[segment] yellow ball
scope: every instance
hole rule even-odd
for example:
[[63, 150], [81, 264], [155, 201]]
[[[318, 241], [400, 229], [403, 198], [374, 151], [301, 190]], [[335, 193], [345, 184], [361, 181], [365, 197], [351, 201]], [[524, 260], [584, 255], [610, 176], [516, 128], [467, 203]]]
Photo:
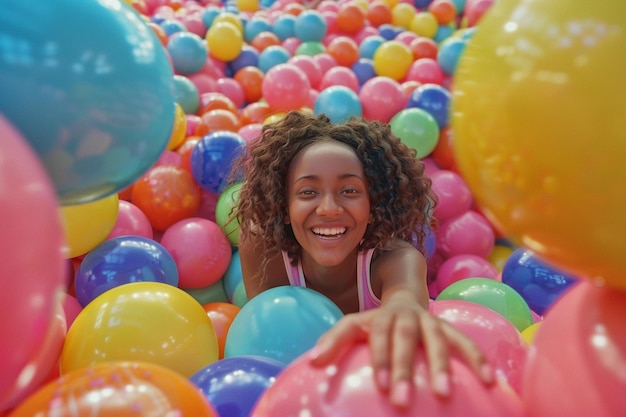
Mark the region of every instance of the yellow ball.
[[104, 198], [86, 203], [74, 205], [66, 205], [61, 207], [61, 215], [64, 221], [67, 249], [67, 258], [72, 258], [86, 254], [106, 239], [115, 226], [117, 219], [119, 207], [119, 198], [116, 193]]
[[223, 12], [216, 16], [213, 20], [211, 26], [212, 27], [219, 23], [224, 23], [224, 22], [233, 24], [242, 34], [244, 30], [243, 23], [239, 16], [232, 13], [227, 12]]
[[178, 288], [168, 284], [156, 282], [135, 282], [118, 286], [103, 293], [87, 304], [75, 319], [67, 334], [60, 358], [61, 373], [65, 374], [77, 369], [109, 361], [144, 361], [164, 366], [188, 377], [208, 365], [218, 360], [219, 350], [217, 337], [210, 318], [200, 304], [190, 295]]
[[538, 321], [525, 328], [521, 333], [522, 338], [525, 340], [528, 345], [532, 344], [536, 335], [536, 333], [540, 327], [542, 323], [541, 321]]
[[626, 118], [626, 83], [621, 82], [626, 72], [626, 60], [617, 58], [626, 56], [626, 2], [599, 0], [591, 8], [583, 1], [523, 1], [497, 2], [481, 22], [480, 27], [464, 51], [456, 71], [451, 112], [455, 139], [455, 153], [459, 168], [487, 217], [517, 245], [526, 247], [557, 267], [599, 283], [626, 289], [626, 189], [626, 137], [623, 123]]
[[399, 41], [392, 40], [382, 43], [376, 50], [373, 57], [373, 64], [376, 74], [380, 76], [386, 76], [398, 81], [405, 77], [413, 61], [413, 56], [411, 51], [407, 45]]
[[238, 9], [242, 12], [255, 12], [259, 10], [259, 0], [237, 0], [236, 2]]
[[399, 3], [393, 7], [391, 11], [392, 17], [392, 24], [405, 29], [409, 29], [413, 18], [417, 12], [416, 7], [408, 3], [404, 3]]
[[241, 52], [243, 44], [243, 33], [232, 23], [224, 21], [212, 24], [206, 35], [207, 44], [210, 54], [221, 61], [230, 61], [236, 58]]
[[428, 12], [417, 12], [412, 18], [409, 26], [409, 30], [417, 34], [417, 35], [429, 38], [433, 38], [436, 34], [439, 27], [439, 23], [434, 15]]
[[179, 103], [175, 103], [175, 109], [174, 122], [170, 138], [168, 142], [167, 149], [170, 150], [174, 150], [180, 146], [185, 140], [186, 136], [187, 124], [187, 120], [186, 115], [182, 107]]
[[494, 245], [493, 249], [488, 256], [487, 259], [497, 270], [501, 272], [509, 257], [515, 251], [511, 247], [503, 245]]

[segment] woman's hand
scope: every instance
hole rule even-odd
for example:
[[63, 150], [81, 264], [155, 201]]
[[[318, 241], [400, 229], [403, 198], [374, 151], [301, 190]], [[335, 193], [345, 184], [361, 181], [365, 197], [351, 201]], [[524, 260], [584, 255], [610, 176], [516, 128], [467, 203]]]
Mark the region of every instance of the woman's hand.
[[468, 337], [444, 320], [436, 317], [419, 305], [411, 304], [397, 305], [383, 305], [373, 310], [346, 315], [330, 330], [322, 336], [318, 342], [312, 363], [316, 366], [325, 366], [356, 342], [368, 340], [376, 382], [379, 388], [389, 393], [391, 403], [400, 407], [408, 406], [411, 400], [410, 396], [415, 356], [419, 345], [423, 344], [430, 370], [432, 390], [443, 397], [450, 395], [449, 359], [452, 352], [458, 353], [467, 363], [484, 383], [489, 384], [494, 380], [493, 371], [486, 358], [476, 344]]

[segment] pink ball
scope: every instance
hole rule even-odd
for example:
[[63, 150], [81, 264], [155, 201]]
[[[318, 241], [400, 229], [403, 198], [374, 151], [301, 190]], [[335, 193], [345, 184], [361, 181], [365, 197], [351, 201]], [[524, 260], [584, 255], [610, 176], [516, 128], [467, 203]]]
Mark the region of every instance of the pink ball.
[[316, 60], [312, 57], [307, 55], [298, 55], [291, 57], [287, 62], [296, 66], [305, 72], [310, 83], [311, 87], [317, 89], [319, 85], [322, 78], [322, 72], [320, 66]]
[[411, 42], [419, 37], [416, 33], [409, 31], [403, 31], [393, 39], [401, 42], [408, 46], [410, 46]]
[[359, 89], [359, 82], [357, 77], [353, 71], [349, 68], [341, 66], [337, 66], [330, 69], [322, 75], [319, 85], [319, 90], [322, 91], [326, 88], [333, 86], [339, 85], [347, 87], [357, 93]]
[[120, 236], [129, 235], [142, 236], [153, 240], [153, 229], [147, 217], [140, 208], [128, 201], [119, 199], [119, 206], [117, 220], [108, 238], [112, 238]]
[[244, 126], [239, 129], [238, 133], [246, 142], [250, 142], [259, 138], [260, 137], [263, 124], [259, 123], [253, 123]]
[[217, 81], [216, 91], [223, 94], [232, 100], [235, 105], [239, 108], [243, 107], [245, 100], [245, 94], [243, 89], [240, 83], [233, 78], [225, 77], [221, 77]]
[[486, 258], [491, 252], [495, 244], [495, 233], [490, 223], [484, 216], [473, 210], [469, 210], [449, 218], [442, 223], [436, 235], [438, 248], [447, 257], [464, 254], [470, 254]]
[[314, 417], [337, 416], [426, 416], [449, 417], [455, 416], [472, 417], [522, 417], [523, 409], [518, 397], [508, 387], [498, 384], [487, 386], [482, 384], [467, 366], [459, 360], [451, 359], [450, 366], [453, 376], [451, 380], [453, 395], [444, 401], [431, 391], [429, 384], [428, 366], [423, 352], [419, 351], [415, 361], [413, 385], [411, 389], [411, 404], [405, 409], [399, 409], [391, 405], [386, 393], [382, 392], [375, 383], [368, 346], [364, 343], [357, 343], [349, 348], [337, 361], [326, 367], [313, 367], [310, 363], [311, 355], [306, 353], [294, 361], [279, 374], [274, 382], [260, 397], [250, 417], [301, 416]]
[[468, 336], [478, 345], [493, 367], [499, 377], [503, 377], [518, 394], [521, 392], [523, 373], [528, 347], [525, 341], [515, 326], [505, 317], [493, 310], [480, 304], [464, 300], [435, 300], [430, 303], [429, 309], [432, 314], [449, 322]]
[[321, 53], [314, 55], [314, 58], [320, 67], [322, 73], [326, 73], [328, 71], [332, 68], [337, 66], [338, 64], [334, 57], [327, 53]]
[[192, 12], [180, 17], [179, 20], [184, 24], [188, 31], [197, 35], [204, 39], [207, 29], [202, 19], [202, 15], [197, 12]]
[[435, 282], [438, 293], [453, 283], [466, 278], [475, 278], [475, 277], [495, 279], [498, 274], [498, 270], [484, 258], [479, 256], [468, 254], [456, 255], [446, 259], [440, 266], [438, 270]]
[[186, 75], [187, 78], [195, 85], [197, 90], [200, 95], [208, 92], [212, 92], [217, 91], [217, 84], [216, 79], [206, 73], [202, 72], [197, 72], [197, 73]]
[[309, 101], [309, 91], [311, 87], [309, 80], [304, 71], [292, 64], [285, 63], [276, 65], [268, 70], [263, 79], [261, 88], [263, 96], [272, 109], [282, 111], [295, 110], [307, 105]]
[[71, 326], [75, 319], [82, 310], [83, 308], [77, 298], [69, 294], [64, 294], [63, 302], [62, 303], [66, 325], [67, 330]]
[[316, 8], [316, 10], [320, 12], [331, 11], [337, 12], [339, 9], [339, 5], [337, 2], [330, 0], [322, 0], [324, 1], [320, 2]]
[[232, 246], [223, 231], [215, 222], [200, 217], [192, 217], [178, 222], [168, 228], [163, 235], [160, 242], [168, 251], [174, 259], [178, 268], [179, 276], [179, 287], [185, 289], [194, 289], [206, 287], [215, 283], [220, 280], [228, 268], [232, 255]]
[[405, 77], [408, 80], [417, 81], [423, 84], [430, 83], [441, 85], [443, 84], [446, 78], [446, 74], [441, 68], [436, 59], [423, 57], [425, 58], [420, 58], [414, 61], [409, 68]]
[[295, 37], [289, 37], [282, 41], [281, 45], [289, 52], [291, 56], [294, 56], [296, 51], [298, 47], [302, 42], [299, 38]]
[[366, 38], [370, 36], [379, 36], [380, 34], [379, 29], [373, 26], [364, 26], [361, 30], [354, 35], [353, 39], [360, 45], [362, 41]]
[[359, 92], [359, 97], [361, 101], [363, 109], [363, 116], [368, 119], [381, 121], [387, 123], [392, 119], [394, 115], [404, 108], [405, 99], [401, 84], [391, 78], [383, 76], [376, 76], [366, 81], [362, 86]]
[[626, 315], [626, 292], [595, 285], [587, 281], [581, 281], [565, 293], [549, 310], [533, 340], [531, 350], [524, 370], [522, 398], [526, 405], [528, 417], [566, 416], [570, 417], [603, 416], [622, 416], [626, 407], [626, 379], [623, 374], [626, 367], [626, 333], [623, 328]]
[[432, 181], [432, 188], [438, 198], [438, 202], [436, 207], [434, 213], [438, 220], [442, 222], [450, 218], [461, 214], [467, 211], [472, 207], [473, 197], [471, 191], [463, 178], [458, 174], [449, 170], [441, 170], [433, 172], [429, 175]]

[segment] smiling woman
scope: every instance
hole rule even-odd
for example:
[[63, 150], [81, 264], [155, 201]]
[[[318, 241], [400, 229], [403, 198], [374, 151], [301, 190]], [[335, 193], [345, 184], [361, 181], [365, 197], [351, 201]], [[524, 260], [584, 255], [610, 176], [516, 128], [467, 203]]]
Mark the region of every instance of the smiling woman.
[[[429, 213], [435, 201], [430, 180], [424, 175], [424, 165], [416, 156], [416, 152], [391, 133], [390, 125], [355, 117], [344, 123], [334, 124], [324, 115], [317, 116], [291, 111], [282, 119], [264, 126], [259, 140], [251, 142], [235, 167], [235, 172], [244, 178], [235, 215], [240, 224], [239, 250], [244, 284], [249, 299], [271, 288], [286, 285], [303, 286], [318, 291], [332, 300], [347, 315], [319, 339], [313, 362], [317, 366], [328, 364], [346, 347], [364, 339], [370, 343], [376, 384], [390, 396], [393, 405], [407, 406], [411, 400], [412, 366], [417, 347], [423, 340], [429, 360], [434, 391], [445, 396], [450, 390], [448, 350], [457, 349], [486, 383], [492, 380], [492, 372], [476, 345], [446, 322], [429, 314], [426, 281], [426, 260], [421, 250], [431, 220]], [[417, 234], [417, 245], [410, 243]]]

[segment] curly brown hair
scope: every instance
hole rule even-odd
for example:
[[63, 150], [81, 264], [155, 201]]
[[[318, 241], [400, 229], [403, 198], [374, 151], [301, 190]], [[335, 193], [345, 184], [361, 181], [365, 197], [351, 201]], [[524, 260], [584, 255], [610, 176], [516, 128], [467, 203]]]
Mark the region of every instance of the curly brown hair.
[[266, 255], [273, 254], [282, 250], [286, 251], [295, 263], [300, 254], [300, 247], [289, 225], [284, 223], [287, 212], [287, 174], [292, 160], [305, 148], [314, 143], [327, 140], [336, 140], [352, 147], [363, 166], [370, 194], [372, 222], [368, 227], [359, 249], [384, 248], [386, 243], [395, 238], [409, 241], [422, 250], [428, 227], [433, 227], [432, 210], [437, 200], [431, 188], [431, 180], [426, 176], [424, 163], [417, 158], [415, 150], [407, 146], [392, 133], [389, 125], [380, 122], [354, 117], [344, 123], [333, 125], [327, 116], [291, 111], [278, 121], [264, 126], [260, 138], [249, 143], [244, 154], [236, 161], [234, 171], [245, 179], [240, 190], [235, 216], [239, 221], [241, 235], [245, 237], [252, 233], [263, 235]]

